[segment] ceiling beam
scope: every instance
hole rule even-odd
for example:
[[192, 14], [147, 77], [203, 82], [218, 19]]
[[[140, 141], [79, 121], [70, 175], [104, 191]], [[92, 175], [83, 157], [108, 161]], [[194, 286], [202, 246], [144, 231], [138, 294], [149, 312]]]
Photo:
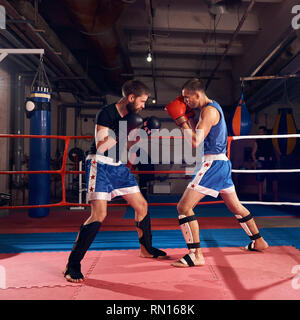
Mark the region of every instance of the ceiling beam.
[[[213, 31], [213, 25], [212, 21], [213, 19], [206, 8], [199, 9], [199, 7], [193, 8], [188, 7], [183, 10], [176, 10], [175, 8], [170, 10], [166, 7], [160, 7], [155, 10], [154, 24], [153, 27], [154, 32], [162, 31], [167, 33], [170, 32], [204, 32]], [[147, 25], [145, 25], [145, 20], [147, 20], [147, 15], [142, 9], [136, 8], [132, 8], [128, 14], [123, 16], [122, 20], [122, 24], [125, 30], [147, 30]], [[216, 29], [216, 33], [227, 33], [229, 34], [234, 33], [238, 25], [238, 17], [236, 13], [228, 12], [221, 16]], [[249, 13], [247, 19], [240, 30], [240, 34], [256, 34], [260, 31], [260, 26], [257, 15], [254, 13]], [[133, 15], [136, 19], [131, 19]]]
[[[256, 0], [257, 3], [267, 3], [271, 4], [280, 3], [284, 1], [285, 0]], [[242, 2], [247, 2], [245, 3], [252, 1], [250, 0], [242, 0]]]
[[[224, 47], [227, 48], [227, 46], [222, 47], [218, 46], [216, 47], [203, 45], [199, 46], [193, 45], [194, 46], [180, 45], [182, 44], [172, 46], [168, 45], [157, 45], [153, 42], [152, 49], [152, 53], [167, 53], [170, 55], [178, 55], [182, 54], [187, 55], [194, 55], [196, 54], [201, 55], [205, 54], [210, 55], [223, 55], [224, 51]], [[129, 53], [140, 52], [144, 52], [146, 57], [148, 47], [145, 45], [137, 45], [129, 43], [128, 47]], [[232, 46], [227, 50], [227, 55], [233, 56], [242, 55], [243, 53], [243, 46]]]
[[[214, 58], [207, 59], [199, 58], [199, 56], [195, 57], [190, 57], [187, 59], [183, 56], [184, 57], [176, 56], [171, 56], [167, 55], [165, 56], [157, 54], [156, 57], [156, 70], [175, 70], [173, 71], [180, 70], [198, 70], [209, 71], [214, 69], [218, 60]], [[146, 62], [145, 55], [140, 54], [139, 56], [131, 56], [131, 60], [133, 69], [150, 69], [150, 66], [148, 62]], [[222, 62], [219, 68], [219, 71], [232, 71], [232, 64], [230, 59], [226, 57]]]
[[[23, 33], [25, 33], [36, 46], [45, 49], [45, 55], [55, 63], [66, 75], [70, 76], [86, 74], [82, 67], [64, 44], [60, 40], [43, 18], [39, 15], [39, 27], [47, 32], [40, 34], [30, 23], [24, 24], [20, 24], [20, 28], [22, 28]], [[26, 1], [18, 1], [12, 0], [9, 2], [6, 0], [0, 0], [0, 5], [2, 5], [6, 8], [6, 12], [12, 19], [27, 19], [34, 22], [34, 9], [30, 3]], [[87, 87], [94, 92], [98, 92], [100, 91], [96, 84], [87, 76], [86, 83], [82, 83], [81, 80], [75, 80], [76, 85], [83, 93], [88, 94], [88, 90]], [[60, 51], [61, 55], [56, 54]]]
[[[269, 81], [264, 85], [252, 95], [247, 100], [247, 106], [251, 112], [259, 110], [262, 110], [258, 106], [261, 102], [272, 97], [272, 93], [273, 94], [279, 91], [280, 86], [286, 81], [285, 77], [281, 78], [277, 79], [279, 80], [273, 80]], [[295, 74], [300, 71], [300, 54], [299, 54], [293, 59], [280, 71], [278, 75], [284, 75]]]
[[228, 55], [230, 48], [238, 34], [239, 34], [249, 15], [255, 3], [255, 0], [251, 0], [250, 4], [249, 5], [245, 11], [234, 33], [233, 34], [231, 39], [228, 45], [215, 68], [212, 72], [211, 75], [211, 79], [208, 80], [206, 84], [206, 88], [207, 90], [216, 72], [220, 66], [224, 58]]
[[[198, 77], [200, 79], [207, 79], [210, 77], [208, 76], [200, 76], [194, 73], [195, 74], [187, 75], [180, 75], [164, 74], [160, 74], [156, 73], [156, 78], [166, 78], [183, 79], [190, 79], [194, 77]], [[136, 74], [122, 74], [123, 77], [143, 77], [147, 78], [152, 77], [152, 74], [148, 74], [144, 73], [145, 74], [134, 73]], [[215, 80], [216, 80], [220, 79], [216, 77]]]

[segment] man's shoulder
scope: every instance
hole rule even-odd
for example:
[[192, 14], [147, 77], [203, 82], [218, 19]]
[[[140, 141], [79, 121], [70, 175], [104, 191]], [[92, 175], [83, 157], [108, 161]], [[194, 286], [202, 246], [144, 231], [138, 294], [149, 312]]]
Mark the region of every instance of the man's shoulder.
[[213, 107], [222, 109], [221, 105], [215, 100], [214, 101], [213, 99], [211, 104]]
[[116, 108], [116, 104], [114, 103], [110, 104], [108, 104], [103, 106], [99, 111], [99, 113], [102, 112], [111, 112], [115, 110]]
[[96, 118], [98, 118], [101, 114], [101, 116], [106, 115], [110, 115], [114, 114], [115, 108], [116, 110], [115, 103], [112, 104], [109, 104], [102, 107], [97, 113]]
[[219, 111], [217, 107], [216, 106], [212, 104], [209, 104], [205, 106], [202, 111], [203, 114], [218, 114], [218, 110]]

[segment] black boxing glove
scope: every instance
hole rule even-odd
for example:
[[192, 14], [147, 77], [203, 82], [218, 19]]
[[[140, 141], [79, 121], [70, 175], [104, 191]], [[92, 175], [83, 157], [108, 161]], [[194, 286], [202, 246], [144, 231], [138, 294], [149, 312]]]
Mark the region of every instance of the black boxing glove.
[[151, 130], [154, 129], [160, 129], [161, 125], [161, 124], [160, 120], [156, 117], [154, 116], [152, 116], [143, 120], [143, 124], [142, 128], [145, 130], [149, 137], [150, 133], [151, 135]]
[[127, 121], [127, 134], [132, 130], [142, 126], [144, 121], [141, 116], [135, 113], [129, 113], [120, 121]]

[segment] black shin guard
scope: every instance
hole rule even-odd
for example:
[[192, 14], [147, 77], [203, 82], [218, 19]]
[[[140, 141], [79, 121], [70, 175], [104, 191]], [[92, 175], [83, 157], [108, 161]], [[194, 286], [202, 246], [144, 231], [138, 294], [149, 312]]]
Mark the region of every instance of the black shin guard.
[[148, 252], [149, 254], [153, 255], [154, 259], [160, 256], [166, 256], [166, 253], [163, 251], [152, 247], [152, 241], [151, 226], [150, 215], [148, 212], [147, 214], [142, 221], [138, 222], [136, 220], [136, 227], [142, 230], [143, 234], [141, 238], [139, 238], [139, 241], [141, 245], [143, 245]]
[[78, 238], [73, 247], [68, 260], [67, 268], [64, 275], [69, 275], [73, 279], [82, 279], [84, 278], [81, 272], [81, 267], [80, 263], [89, 248], [95, 237], [101, 225], [101, 222], [93, 222], [86, 225], [82, 225], [78, 234]]

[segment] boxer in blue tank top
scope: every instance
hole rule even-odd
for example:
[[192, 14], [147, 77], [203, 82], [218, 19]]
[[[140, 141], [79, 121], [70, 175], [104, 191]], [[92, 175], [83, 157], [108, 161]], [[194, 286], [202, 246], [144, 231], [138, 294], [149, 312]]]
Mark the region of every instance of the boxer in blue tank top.
[[[242, 227], [246, 232], [252, 241], [242, 249], [253, 251], [261, 251], [268, 248], [268, 244], [260, 234], [255, 222], [249, 211], [241, 204], [237, 196], [234, 185], [231, 178], [231, 161], [226, 157], [227, 141], [227, 130], [223, 112], [219, 104], [207, 97], [203, 85], [199, 79], [190, 79], [183, 85], [182, 96], [186, 107], [178, 102], [180, 99], [176, 99], [167, 106], [168, 112], [179, 126], [195, 149], [200, 143], [204, 143], [204, 155], [200, 166], [198, 166], [193, 176], [177, 206], [179, 217], [179, 223], [189, 251], [184, 257], [172, 264], [174, 267], [184, 267], [201, 266], [205, 264], [205, 260], [200, 247], [199, 226], [193, 210], [194, 206], [207, 195], [216, 197], [220, 194], [229, 210], [233, 213]], [[200, 109], [200, 117], [197, 123], [186, 115], [191, 114], [190, 109]]]

